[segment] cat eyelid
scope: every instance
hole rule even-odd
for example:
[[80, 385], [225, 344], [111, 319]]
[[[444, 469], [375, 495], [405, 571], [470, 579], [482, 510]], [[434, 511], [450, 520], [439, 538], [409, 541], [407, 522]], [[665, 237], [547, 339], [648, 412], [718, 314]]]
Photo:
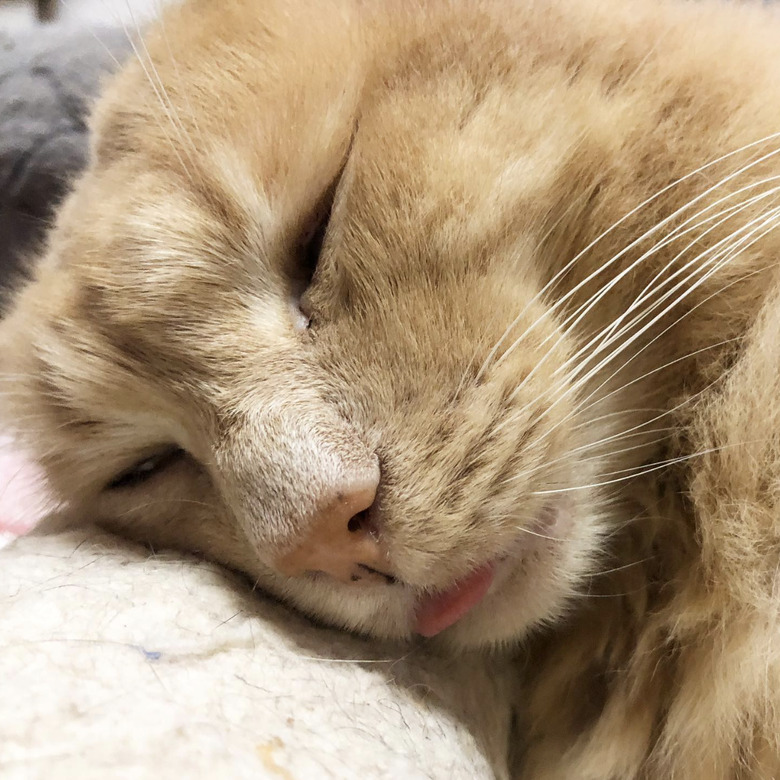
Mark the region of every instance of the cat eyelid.
[[148, 454], [135, 462], [132, 466], [122, 471], [105, 485], [105, 490], [116, 490], [132, 488], [142, 484], [181, 460], [186, 456], [184, 450], [177, 446], [171, 445], [152, 454]]
[[301, 245], [304, 250], [304, 270], [308, 287], [315, 273], [335, 204], [354, 145], [357, 127], [355, 127], [336, 174], [317, 202], [307, 228], [302, 235]]
[[310, 327], [311, 314], [306, 303], [305, 294], [315, 279], [332, 214], [350, 157], [353, 148], [357, 127], [355, 127], [338, 172], [317, 203], [308, 227], [304, 232], [300, 241], [295, 270], [293, 274], [294, 284], [292, 303], [296, 330], [305, 330]]

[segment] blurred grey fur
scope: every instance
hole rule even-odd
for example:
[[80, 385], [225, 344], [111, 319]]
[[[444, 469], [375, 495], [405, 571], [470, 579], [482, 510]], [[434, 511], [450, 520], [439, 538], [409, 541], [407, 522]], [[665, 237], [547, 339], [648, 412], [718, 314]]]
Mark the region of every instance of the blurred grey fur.
[[66, 192], [70, 181], [86, 163], [88, 152], [87, 113], [103, 78], [117, 67], [132, 49], [123, 28], [78, 29], [58, 23], [11, 32], [3, 29], [0, 15], [0, 288], [5, 288], [39, 247], [56, 206]]

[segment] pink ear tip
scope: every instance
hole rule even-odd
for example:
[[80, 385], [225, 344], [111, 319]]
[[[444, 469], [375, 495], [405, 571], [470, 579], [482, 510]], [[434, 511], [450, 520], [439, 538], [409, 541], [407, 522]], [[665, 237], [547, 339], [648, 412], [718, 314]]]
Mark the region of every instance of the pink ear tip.
[[22, 453], [9, 436], [0, 436], [0, 546], [18, 536], [28, 532], [47, 513], [52, 503], [40, 468]]

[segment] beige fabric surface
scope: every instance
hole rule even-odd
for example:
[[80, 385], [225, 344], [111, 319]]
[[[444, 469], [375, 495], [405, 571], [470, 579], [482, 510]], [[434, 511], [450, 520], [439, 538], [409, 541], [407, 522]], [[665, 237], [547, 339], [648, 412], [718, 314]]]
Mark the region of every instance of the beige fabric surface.
[[381, 646], [316, 626], [252, 591], [240, 578], [216, 566], [174, 554], [155, 554], [94, 529], [21, 538], [0, 552], [0, 775], [4, 778], [318, 778], [483, 778], [506, 776], [503, 764], [510, 716], [507, 691], [511, 676], [501, 663], [476, 656], [444, 657], [424, 648]]

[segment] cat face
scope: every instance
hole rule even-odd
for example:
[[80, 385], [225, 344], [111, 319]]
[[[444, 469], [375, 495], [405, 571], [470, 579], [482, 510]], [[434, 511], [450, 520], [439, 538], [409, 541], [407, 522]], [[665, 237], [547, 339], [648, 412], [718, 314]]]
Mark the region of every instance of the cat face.
[[[459, 645], [482, 645], [512, 639], [559, 614], [594, 556], [602, 522], [592, 490], [577, 489], [594, 481], [594, 459], [578, 454], [605, 431], [577, 413], [578, 389], [564, 370], [579, 346], [563, 328], [546, 289], [558, 261], [543, 255], [546, 203], [553, 150], [536, 141], [500, 24], [478, 13], [408, 14], [391, 24], [347, 3], [269, 4], [261, 20], [249, 18], [242, 2], [184, 5], [149, 42], [158, 81], [136, 62], [117, 77], [97, 110], [94, 162], [65, 206], [35, 281], [20, 292], [5, 327], [9, 371], [24, 377], [20, 390], [6, 397], [73, 518], [94, 519], [145, 541], [192, 550], [242, 570], [263, 587], [316, 617], [350, 629], [388, 638], [440, 633]], [[476, 51], [456, 29], [465, 20], [480, 30]]]

